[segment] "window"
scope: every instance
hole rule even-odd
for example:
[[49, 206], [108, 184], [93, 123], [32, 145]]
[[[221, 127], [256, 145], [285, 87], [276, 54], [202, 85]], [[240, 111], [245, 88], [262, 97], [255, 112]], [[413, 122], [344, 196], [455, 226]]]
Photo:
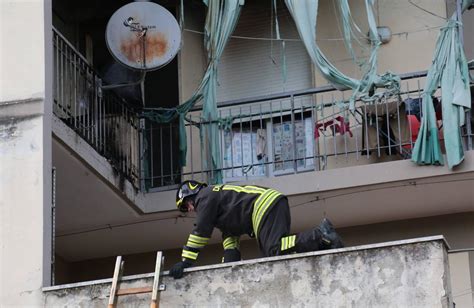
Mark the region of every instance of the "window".
[[265, 150], [267, 146], [266, 141], [266, 132], [265, 128], [260, 128], [259, 123], [247, 122], [234, 124], [230, 130], [224, 131], [224, 148], [223, 153], [224, 179], [228, 181], [244, 179], [250, 177], [258, 177], [265, 176]]
[[273, 151], [273, 175], [283, 174], [291, 172], [295, 172], [295, 162], [297, 170], [298, 171], [312, 170], [314, 166], [313, 157], [314, 140], [313, 137], [313, 125], [311, 121], [311, 117], [300, 117], [294, 120], [294, 133], [293, 130], [293, 126], [290, 120], [283, 119], [283, 121], [277, 122], [273, 121], [272, 128], [272, 136], [271, 140], [272, 144], [270, 147]]
[[294, 124], [294, 133], [290, 114], [257, 121], [233, 123], [231, 129], [223, 131], [223, 153], [224, 181], [237, 181], [247, 179], [251, 177], [257, 178], [269, 175], [279, 175], [310, 170], [314, 170], [314, 132], [314, 127], [310, 114], [300, 114], [295, 115]]

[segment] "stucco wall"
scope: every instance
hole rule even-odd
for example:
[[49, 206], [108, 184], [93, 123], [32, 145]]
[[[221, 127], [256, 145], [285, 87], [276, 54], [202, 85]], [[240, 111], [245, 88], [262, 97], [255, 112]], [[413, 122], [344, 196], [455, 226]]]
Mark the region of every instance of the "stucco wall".
[[[439, 32], [437, 28], [445, 24], [443, 19], [429, 14], [415, 7], [407, 1], [376, 1], [376, 20], [378, 25], [389, 27], [392, 33], [392, 39], [389, 43], [382, 45], [379, 51], [379, 61], [378, 72], [384, 72], [388, 70], [398, 73], [405, 73], [428, 69], [431, 62], [437, 37]], [[320, 1], [318, 20], [318, 33], [319, 45], [330, 61], [343, 72], [353, 77], [360, 77], [360, 73], [346, 49], [342, 40], [333, 40], [337, 38], [342, 38], [340, 21], [335, 14], [335, 8], [332, 1]], [[368, 31], [364, 0], [350, 1], [353, 16], [362, 31]], [[428, 10], [440, 16], [446, 16], [446, 6], [444, 0], [421, 0], [414, 2], [419, 6]], [[317, 73], [316, 85], [320, 86], [328, 83]], [[357, 48], [356, 53], [364, 59], [369, 54]], [[371, 48], [367, 43], [364, 48]]]
[[51, 33], [44, 29], [51, 29], [51, 4], [49, 0], [23, 1], [14, 1], [0, 1], [0, 157], [0, 307], [39, 306], [42, 298], [41, 287], [49, 284], [50, 277], [51, 225], [51, 129], [50, 122], [52, 101], [51, 100]]
[[[165, 274], [162, 281], [166, 286], [166, 290], [161, 292], [160, 305], [167, 307], [230, 306], [273, 306], [288, 307], [292, 306], [321, 307], [448, 307], [451, 292], [449, 283], [448, 264], [445, 242], [439, 237], [427, 238], [348, 248], [344, 249], [270, 258], [190, 269], [182, 280], [174, 280]], [[107, 296], [110, 289], [110, 279], [89, 284], [63, 286], [46, 289], [44, 302], [45, 306], [68, 306], [103, 307], [107, 302]], [[119, 297], [118, 305], [140, 307], [149, 306], [149, 294]], [[152, 278], [148, 275], [130, 278], [122, 283], [121, 288], [136, 287], [152, 284]]]

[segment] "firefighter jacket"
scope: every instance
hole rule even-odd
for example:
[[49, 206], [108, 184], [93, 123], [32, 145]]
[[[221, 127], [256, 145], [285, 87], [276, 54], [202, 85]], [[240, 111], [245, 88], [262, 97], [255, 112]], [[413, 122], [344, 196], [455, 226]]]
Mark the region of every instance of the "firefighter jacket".
[[182, 258], [193, 261], [197, 259], [200, 250], [208, 243], [214, 228], [219, 229], [222, 233], [224, 249], [239, 249], [239, 236], [246, 234], [257, 237], [262, 224], [272, 206], [278, 202], [284, 195], [275, 190], [257, 186], [238, 186], [225, 184], [205, 187], [201, 189], [195, 199], [195, 207], [197, 216], [195, 226], [189, 237], [187, 242], [183, 249]]

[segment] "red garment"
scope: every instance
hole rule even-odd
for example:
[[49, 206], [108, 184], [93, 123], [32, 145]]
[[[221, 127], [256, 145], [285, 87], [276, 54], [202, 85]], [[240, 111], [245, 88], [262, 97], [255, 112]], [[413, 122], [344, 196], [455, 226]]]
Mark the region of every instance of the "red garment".
[[[329, 126], [332, 130], [333, 135], [336, 135], [338, 132], [340, 135], [344, 135], [345, 133], [349, 133], [350, 137], [354, 137], [350, 129], [350, 123], [346, 121], [345, 121], [344, 117], [340, 116], [338, 116], [333, 119], [325, 122], [323, 123], [316, 123], [314, 134], [315, 139], [319, 138], [320, 136], [320, 132], [319, 134], [320, 129], [322, 131], [327, 129]], [[340, 122], [340, 124], [334, 122], [334, 120], [336, 120]]]

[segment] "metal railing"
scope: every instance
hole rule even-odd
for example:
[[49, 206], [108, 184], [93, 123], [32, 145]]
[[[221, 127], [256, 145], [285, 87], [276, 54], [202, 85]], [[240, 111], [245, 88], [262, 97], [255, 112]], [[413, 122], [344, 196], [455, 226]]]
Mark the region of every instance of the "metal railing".
[[139, 153], [139, 120], [138, 113], [135, 109], [111, 91], [102, 91], [102, 81], [97, 73], [83, 56], [57, 31], [53, 28], [53, 43], [54, 49], [53, 61], [54, 65], [53, 80], [53, 113], [78, 134], [99, 153], [108, 159], [116, 171], [138, 188], [139, 182], [139, 168], [140, 164]]
[[[222, 167], [218, 170], [210, 168], [210, 154], [206, 151], [208, 139], [203, 128], [210, 124], [202, 121], [199, 106], [188, 114], [186, 127], [188, 143], [187, 164], [182, 169], [179, 163], [179, 148], [178, 123], [159, 124], [139, 116], [139, 111], [111, 91], [104, 91], [99, 76], [80, 53], [60, 34], [53, 30], [54, 56], [54, 113], [93, 147], [99, 153], [108, 159], [117, 171], [136, 187], [145, 191], [171, 189], [184, 179], [210, 180], [217, 172], [221, 173], [225, 182], [237, 181], [317, 170], [321, 170], [410, 158], [422, 115], [421, 97], [426, 77], [426, 71], [402, 75], [401, 93], [394, 96], [381, 96], [371, 103], [357, 101], [352, 112], [346, 108], [351, 91], [339, 91], [329, 86], [219, 103], [219, 146], [221, 151]], [[471, 112], [466, 112], [466, 124], [461, 128], [465, 150], [472, 150], [473, 138]], [[438, 111], [439, 137], [443, 138], [442, 119]]]
[[[421, 96], [426, 78], [426, 71], [402, 75], [401, 94], [389, 97], [383, 96], [373, 102], [357, 101], [355, 110], [351, 112], [346, 108], [351, 92], [340, 92], [329, 86], [307, 90], [226, 102], [218, 104], [220, 120], [220, 135], [219, 146], [221, 150], [223, 166], [219, 171], [209, 168], [210, 156], [205, 149], [206, 135], [201, 142], [200, 133], [204, 126], [210, 124], [201, 121], [200, 108], [196, 108], [187, 117], [188, 153], [187, 166], [180, 170], [172, 162], [167, 168], [163, 167], [167, 160], [150, 160], [150, 165], [160, 165], [161, 168], [154, 167], [144, 178], [148, 183], [147, 187], [171, 188], [182, 179], [193, 179], [209, 181], [218, 171], [222, 172], [224, 182], [239, 181], [316, 170], [321, 170], [396, 160], [409, 159], [417, 136], [422, 114]], [[154, 143], [151, 148], [162, 158], [168, 150], [172, 158], [177, 148], [177, 136], [173, 137], [172, 132], [178, 130], [177, 124], [169, 124], [166, 129], [164, 125], [148, 126], [145, 134], [162, 136], [167, 128], [171, 136], [166, 140], [153, 137]], [[462, 129], [465, 150], [472, 150], [473, 135], [471, 125], [471, 112], [466, 112], [466, 119], [470, 119]], [[441, 114], [441, 104], [436, 103], [437, 110], [439, 137], [443, 140], [443, 130]], [[435, 97], [440, 98], [440, 90]]]

